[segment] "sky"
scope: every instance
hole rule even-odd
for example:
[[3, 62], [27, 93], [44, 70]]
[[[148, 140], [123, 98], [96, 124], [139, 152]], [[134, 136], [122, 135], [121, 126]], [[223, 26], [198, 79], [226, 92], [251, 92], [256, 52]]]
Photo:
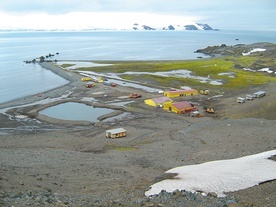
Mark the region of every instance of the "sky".
[[176, 24], [183, 25], [192, 24], [196, 22], [209, 24], [212, 28], [221, 29], [276, 29], [276, 0], [161, 0], [65, 0], [0, 0], [0, 29], [22, 28], [35, 29], [85, 29], [103, 27], [115, 28], [132, 26], [134, 23], [145, 24], [151, 26], [167, 26], [170, 24]]

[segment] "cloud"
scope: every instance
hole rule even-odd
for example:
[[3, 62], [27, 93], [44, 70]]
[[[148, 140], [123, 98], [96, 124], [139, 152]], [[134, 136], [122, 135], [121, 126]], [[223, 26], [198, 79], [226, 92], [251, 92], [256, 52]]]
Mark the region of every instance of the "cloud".
[[31, 29], [66, 29], [64, 30], [73, 29], [85, 29], [102, 28], [106, 27], [114, 29], [126, 28], [132, 28], [134, 23], [145, 24], [155, 26], [161, 26], [168, 25], [173, 23], [182, 25], [191, 24], [200, 19], [200, 17], [192, 16], [163, 15], [147, 13], [121, 12], [70, 12], [72, 13], [60, 14], [32, 13], [28, 14], [21, 14], [13, 15], [5, 13], [0, 13], [0, 18], [7, 20], [0, 23], [0, 28], [7, 29], [17, 28], [24, 29], [26, 28]]
[[69, 0], [41, 0], [37, 1], [33, 0], [11, 0], [1, 3], [0, 11], [1, 10], [10, 13], [16, 14], [17, 13], [21, 14], [34, 13], [60, 14], [73, 12], [74, 11], [85, 11], [91, 9], [95, 10], [99, 10], [103, 7], [102, 6], [97, 0], [95, 1], [79, 0], [75, 1]]
[[275, 14], [276, 12], [276, 0], [265, 0], [261, 1], [257, 0], [230, 0], [207, 0], [201, 1], [179, 0], [95, 0], [21, 0], [1, 0], [0, 12], [16, 16], [21, 15], [30, 15], [34, 14], [41, 15], [50, 15], [56, 18], [60, 15], [72, 15], [72, 13], [85, 14], [89, 13], [116, 14], [123, 14], [127, 13], [140, 14], [150, 14], [154, 16], [178, 17], [181, 18], [192, 17], [196, 21], [201, 21], [201, 23], [207, 23], [216, 28], [228, 28], [253, 27], [253, 25], [258, 28], [260, 27], [275, 28], [276, 22]]
[[230, 10], [235, 12], [237, 9], [250, 10], [253, 8], [258, 9], [266, 8], [267, 9], [275, 8], [276, 4], [274, 0], [264, 0], [260, 2], [259, 0], [244, 1], [238, 0], [207, 0], [201, 1], [179, 0], [105, 0], [38, 0], [40, 1], [32, 0], [10, 0], [1, 2], [0, 10], [8, 12], [18, 13], [42, 12], [50, 14], [80, 12], [141, 12], [164, 13], [178, 14], [191, 13], [199, 13], [203, 12], [208, 13]]

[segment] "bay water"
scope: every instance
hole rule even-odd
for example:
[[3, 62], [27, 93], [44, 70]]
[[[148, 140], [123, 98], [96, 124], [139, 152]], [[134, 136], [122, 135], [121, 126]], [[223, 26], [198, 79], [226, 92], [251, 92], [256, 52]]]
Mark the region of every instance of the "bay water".
[[79, 32], [51, 31], [31, 31], [17, 32], [13, 31], [5, 32], [0, 32], [0, 103], [2, 103], [27, 96], [39, 93], [64, 85], [67, 81], [48, 70], [42, 68], [37, 64], [25, 64], [23, 61], [45, 56], [50, 53], [54, 54], [58, 52], [60, 54], [51, 58], [61, 60], [160, 60], [178, 60], [195, 59], [199, 56], [206, 57], [201, 54], [194, 53], [197, 49], [201, 49], [209, 46], [225, 44], [227, 45], [244, 44], [248, 44], [260, 42], [267, 42], [276, 43], [276, 31], [265, 31], [261, 30], [257, 31], [232, 31], [227, 31], [83, 31]]

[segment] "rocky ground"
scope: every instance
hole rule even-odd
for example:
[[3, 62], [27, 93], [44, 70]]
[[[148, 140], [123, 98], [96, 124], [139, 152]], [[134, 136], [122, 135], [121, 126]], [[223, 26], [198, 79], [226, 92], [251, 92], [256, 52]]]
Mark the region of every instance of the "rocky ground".
[[[12, 106], [5, 114], [1, 114], [0, 155], [0, 206], [169, 206], [230, 206], [275, 206], [276, 200], [276, 188], [275, 181], [266, 182], [254, 187], [234, 192], [227, 193], [227, 197], [219, 198], [212, 192], [205, 196], [200, 193], [193, 193], [185, 191], [176, 191], [172, 193], [163, 192], [158, 195], [151, 197], [144, 196], [144, 192], [148, 190], [149, 186], [159, 181], [174, 176], [164, 174], [165, 171], [178, 166], [203, 163], [209, 161], [234, 158], [276, 149], [275, 82], [241, 91], [229, 91], [221, 97], [216, 97], [200, 95], [192, 99], [204, 117], [200, 118], [195, 118], [184, 115], [179, 115], [145, 105], [143, 99], [161, 96], [122, 86], [112, 88], [97, 84], [93, 89], [86, 89], [77, 74], [54, 69], [49, 63], [43, 66], [54, 70], [62, 76], [71, 80], [70, 84], [51, 91], [46, 92], [41, 96], [33, 96], [20, 100], [0, 105], [0, 110]], [[77, 101], [92, 105], [96, 103], [83, 100], [83, 97], [96, 98], [98, 106], [113, 107], [109, 102], [134, 101], [123, 107], [114, 107], [121, 113], [128, 113], [123, 118], [105, 117], [98, 122], [77, 122], [57, 120], [37, 114], [42, 107], [47, 107], [60, 102], [52, 102], [27, 106], [17, 106], [43, 100], [51, 100], [64, 95], [59, 101]], [[259, 90], [266, 90], [268, 96], [241, 104], [236, 103], [236, 97], [255, 92]], [[105, 129], [124, 127], [127, 131], [127, 137], [120, 139], [105, 139]], [[216, 114], [208, 114], [202, 111], [205, 104], [210, 104], [216, 108]], [[131, 99], [127, 96], [133, 92], [143, 94], [141, 99]], [[190, 100], [189, 96], [183, 100]]]
[[255, 58], [255, 61], [254, 61], [249, 65], [240, 62], [234, 66], [238, 69], [248, 68], [248, 67], [252, 70], [258, 71], [259, 69], [268, 68], [272, 71], [273, 71], [272, 75], [275, 74], [276, 70], [275, 63], [276, 49], [276, 45], [271, 43], [263, 42], [259, 43], [249, 44], [247, 45], [243, 44], [239, 44], [228, 46], [224, 44], [217, 46], [209, 46], [205, 48], [196, 50], [195, 52], [197, 53], [201, 53], [214, 57], [219, 57], [223, 56], [230, 57], [238, 57], [251, 51], [254, 49], [265, 49], [265, 53], [264, 51], [260, 51], [256, 53], [250, 53], [250, 56]]

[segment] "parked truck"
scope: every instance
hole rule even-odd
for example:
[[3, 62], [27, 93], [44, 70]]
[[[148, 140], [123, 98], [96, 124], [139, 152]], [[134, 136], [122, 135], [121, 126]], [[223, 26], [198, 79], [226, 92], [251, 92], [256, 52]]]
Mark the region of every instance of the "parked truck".
[[248, 100], [252, 101], [254, 98], [254, 96], [252, 95], [246, 95], [246, 100]]
[[215, 113], [215, 110], [214, 109], [210, 107], [204, 106], [204, 110], [208, 113], [213, 113], [211, 114]]
[[245, 98], [239, 97], [237, 99], [237, 103], [241, 103], [241, 104], [245, 102]]
[[91, 88], [95, 86], [95, 83], [91, 82], [89, 82], [84, 86], [87, 88]]
[[140, 98], [141, 96], [142, 95], [135, 93], [133, 93], [128, 96], [131, 98]]
[[87, 81], [91, 81], [93, 79], [90, 77], [85, 77], [80, 79], [82, 80], [80, 81], [85, 81], [83, 82]]

